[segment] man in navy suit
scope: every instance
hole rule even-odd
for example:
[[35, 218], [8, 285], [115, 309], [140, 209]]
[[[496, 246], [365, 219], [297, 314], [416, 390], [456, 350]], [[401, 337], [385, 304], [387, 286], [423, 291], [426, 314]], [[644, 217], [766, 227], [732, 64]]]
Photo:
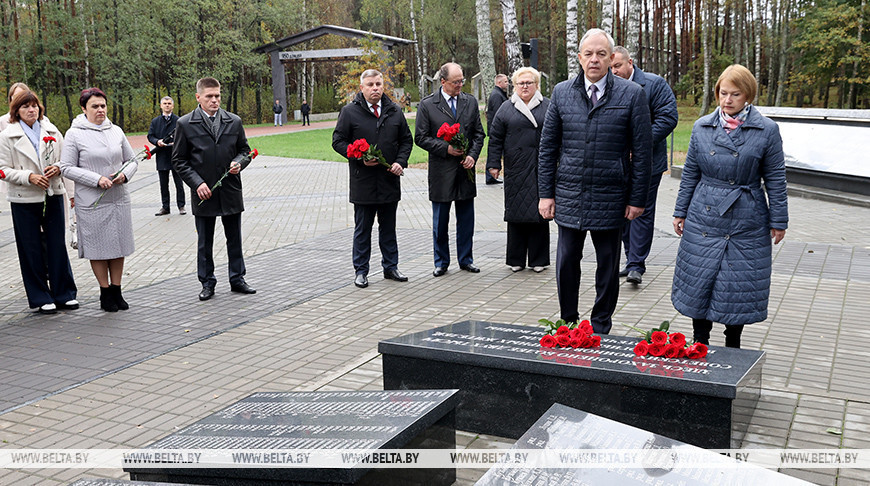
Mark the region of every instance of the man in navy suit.
[[623, 46], [615, 46], [611, 68], [613, 74], [641, 85], [647, 94], [652, 125], [652, 140], [653, 146], [651, 175], [646, 207], [640, 216], [627, 222], [624, 228], [622, 237], [624, 250], [626, 257], [626, 265], [619, 273], [619, 277], [626, 277], [626, 281], [636, 285], [642, 283], [642, 276], [645, 272], [645, 261], [650, 252], [654, 230], [655, 214], [655, 203], [663, 172], [667, 171], [667, 137], [676, 128], [678, 121], [678, 113], [676, 100], [672, 90], [663, 78], [654, 74], [644, 72], [635, 66], [629, 53]]
[[184, 185], [180, 176], [172, 167], [171, 159], [173, 142], [178, 116], [173, 113], [174, 103], [172, 97], [166, 96], [160, 100], [162, 115], [153, 118], [147, 136], [150, 143], [156, 147], [152, 151], [155, 155], [159, 179], [162, 207], [154, 216], [162, 216], [170, 213], [170, 207], [169, 178], [171, 173], [174, 182], [177, 195], [176, 200], [178, 209], [180, 214], [186, 214], [185, 205]]

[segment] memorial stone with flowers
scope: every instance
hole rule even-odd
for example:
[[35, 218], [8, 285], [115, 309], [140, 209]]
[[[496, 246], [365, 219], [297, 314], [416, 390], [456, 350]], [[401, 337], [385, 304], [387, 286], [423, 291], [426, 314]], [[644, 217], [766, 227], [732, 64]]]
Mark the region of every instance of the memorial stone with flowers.
[[644, 335], [643, 345], [636, 338], [594, 335], [583, 320], [577, 324], [541, 320], [545, 328], [474, 321], [465, 321], [379, 342], [379, 351], [383, 355], [384, 389], [460, 389], [460, 400], [456, 415], [457, 429], [517, 439], [556, 402], [701, 447], [725, 449], [740, 446], [758, 399], [764, 353], [759, 351], [688, 345], [681, 333], [670, 333], [662, 325]]

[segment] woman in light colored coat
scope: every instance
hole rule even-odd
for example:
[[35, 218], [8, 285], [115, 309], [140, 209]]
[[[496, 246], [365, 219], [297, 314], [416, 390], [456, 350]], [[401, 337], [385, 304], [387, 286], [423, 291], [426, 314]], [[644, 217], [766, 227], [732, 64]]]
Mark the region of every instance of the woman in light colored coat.
[[682, 239], [678, 250], [671, 300], [680, 313], [693, 319], [694, 341], [708, 344], [713, 321], [725, 324], [725, 346], [740, 348], [743, 325], [766, 320], [771, 277], [771, 239], [775, 245], [784, 238], [788, 222], [786, 178], [781, 136], [777, 124], [760, 114], [751, 104], [757, 92], [756, 80], [749, 70], [739, 65], [732, 65], [723, 72], [714, 89], [719, 106], [713, 113], [698, 120], [694, 125], [674, 212], [674, 230]]
[[75, 118], [66, 135], [61, 162], [62, 175], [75, 181], [75, 208], [77, 223], [79, 257], [88, 259], [101, 289], [101, 309], [111, 312], [130, 308], [121, 295], [121, 282], [125, 257], [131, 254], [134, 250], [130, 196], [125, 185], [136, 172], [138, 165], [134, 160], [125, 166], [126, 162], [133, 159], [134, 153], [121, 129], [109, 121], [106, 115], [107, 99], [105, 93], [95, 87], [82, 90], [80, 104], [84, 113]]
[[7, 183], [7, 199], [10, 204], [22, 278], [30, 307], [42, 313], [54, 313], [58, 309], [78, 309], [77, 292], [65, 245], [64, 188], [58, 165], [63, 138], [57, 128], [43, 116], [45, 111], [36, 94], [27, 89], [18, 89], [10, 105], [10, 124], [0, 135], [0, 179]]

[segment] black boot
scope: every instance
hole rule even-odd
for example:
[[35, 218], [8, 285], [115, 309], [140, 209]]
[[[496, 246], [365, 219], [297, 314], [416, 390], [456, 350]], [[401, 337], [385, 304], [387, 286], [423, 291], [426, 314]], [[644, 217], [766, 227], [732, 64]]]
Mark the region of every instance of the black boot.
[[724, 331], [725, 339], [725, 343], [726, 347], [735, 348], [741, 348], [741, 337], [744, 325], [726, 325]]
[[128, 310], [129, 306], [127, 302], [123, 299], [121, 292], [121, 286], [119, 285], [110, 284], [109, 288], [111, 291], [112, 296], [119, 310]]
[[693, 319], [693, 341], [701, 344], [709, 345], [710, 331], [711, 333], [713, 322], [706, 319]]
[[100, 287], [100, 306], [104, 311], [111, 312], [117, 312], [119, 308], [114, 298], [111, 287]]

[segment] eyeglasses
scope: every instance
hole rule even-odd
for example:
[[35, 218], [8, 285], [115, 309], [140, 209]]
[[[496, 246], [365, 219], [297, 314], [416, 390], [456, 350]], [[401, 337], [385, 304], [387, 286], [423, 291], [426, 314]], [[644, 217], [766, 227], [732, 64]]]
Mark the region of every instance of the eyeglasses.
[[455, 86], [460, 86], [464, 85], [466, 80], [463, 78], [455, 81], [446, 81], [446, 82], [454, 85]]
[[516, 83], [517, 86], [524, 87], [532, 86], [536, 84], [535, 82], [523, 81], [525, 82], [520, 82]]

